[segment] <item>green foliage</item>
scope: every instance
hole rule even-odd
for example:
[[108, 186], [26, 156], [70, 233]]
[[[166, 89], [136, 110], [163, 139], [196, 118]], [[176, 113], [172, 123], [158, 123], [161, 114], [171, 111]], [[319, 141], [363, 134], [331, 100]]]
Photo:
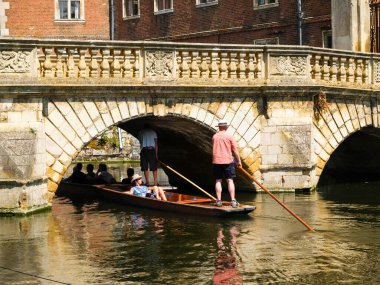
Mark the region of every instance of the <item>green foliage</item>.
[[107, 147], [115, 149], [120, 147], [117, 130], [118, 129], [114, 128], [112, 130], [112, 134], [109, 136], [108, 137], [105, 131], [97, 140], [97, 145], [101, 147]]

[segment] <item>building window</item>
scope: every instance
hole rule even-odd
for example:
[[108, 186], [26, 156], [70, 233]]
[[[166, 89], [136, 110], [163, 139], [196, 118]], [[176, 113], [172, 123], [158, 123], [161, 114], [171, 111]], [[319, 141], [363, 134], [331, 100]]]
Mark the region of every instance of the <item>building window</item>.
[[140, 4], [139, 6], [140, 0], [123, 0], [123, 18], [135, 18], [140, 16]]
[[279, 43], [279, 38], [277, 37], [273, 38], [267, 38], [257, 39], [252, 42], [256, 45], [278, 45]]
[[154, 0], [154, 13], [157, 14], [172, 12], [173, 12], [173, 0]]
[[84, 18], [84, 0], [56, 0], [56, 19], [61, 20], [83, 20]]
[[216, 5], [218, 4], [218, 0], [196, 0], [196, 6], [198, 7], [202, 7], [207, 6]]
[[328, 31], [324, 31], [322, 32], [323, 46], [325, 48], [332, 48], [332, 31], [330, 30]]
[[254, 9], [258, 9], [267, 8], [275, 6], [278, 6], [278, 0], [254, 0]]

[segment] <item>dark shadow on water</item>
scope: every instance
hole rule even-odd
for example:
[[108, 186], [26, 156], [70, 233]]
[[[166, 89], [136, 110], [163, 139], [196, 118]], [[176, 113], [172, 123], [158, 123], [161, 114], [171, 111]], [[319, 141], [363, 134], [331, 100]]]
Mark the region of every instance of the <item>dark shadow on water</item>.
[[336, 202], [336, 203], [353, 204], [376, 205], [380, 205], [380, 181], [373, 182], [349, 183], [344, 183], [330, 184], [323, 186], [317, 188], [317, 190], [324, 199]]

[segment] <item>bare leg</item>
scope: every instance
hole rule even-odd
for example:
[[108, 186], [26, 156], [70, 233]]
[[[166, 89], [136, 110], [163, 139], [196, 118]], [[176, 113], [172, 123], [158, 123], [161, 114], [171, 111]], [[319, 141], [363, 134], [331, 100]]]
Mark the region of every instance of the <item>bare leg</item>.
[[221, 200], [222, 188], [222, 179], [216, 179], [215, 187], [216, 195], [218, 200]]
[[235, 187], [233, 179], [227, 179], [228, 189], [229, 193], [231, 197], [231, 200], [234, 200], [235, 198]]
[[162, 188], [161, 187], [157, 187], [158, 189], [159, 196], [160, 196], [162, 200], [167, 201], [166, 195]]
[[158, 188], [157, 186], [153, 186], [151, 189], [152, 189], [154, 193], [158, 200], [162, 200], [161, 199], [159, 195]]
[[158, 172], [156, 169], [154, 172], [153, 170], [154, 184], [154, 185], [158, 185]]
[[149, 187], [149, 171], [144, 171], [145, 181], [147, 186], [148, 185]]
[[158, 200], [162, 200], [167, 201], [166, 195], [165, 194], [162, 188], [161, 187], [153, 186], [153, 191], [155, 194]]

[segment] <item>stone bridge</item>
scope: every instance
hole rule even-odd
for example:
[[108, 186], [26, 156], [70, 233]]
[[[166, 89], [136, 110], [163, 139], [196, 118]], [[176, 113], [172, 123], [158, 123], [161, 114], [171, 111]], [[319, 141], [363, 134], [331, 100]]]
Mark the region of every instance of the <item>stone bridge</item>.
[[[379, 55], [297, 46], [223, 45], [147, 42], [35, 40], [21, 39], [1, 39], [0, 47], [0, 212], [5, 213], [26, 213], [50, 206], [56, 190], [68, 166], [86, 144], [108, 128], [115, 125], [135, 135], [144, 123], [149, 122], [159, 133], [160, 159], [211, 191], [213, 182], [210, 169], [211, 153], [211, 136], [216, 130], [216, 122], [223, 117], [231, 123], [229, 130], [238, 141], [244, 166], [268, 188], [286, 190], [311, 189], [316, 186], [331, 156], [351, 138], [362, 137], [344, 147], [347, 151], [330, 164], [331, 169], [345, 161], [348, 152], [356, 145], [367, 150], [368, 160], [376, 158], [372, 169], [379, 169], [379, 147], [380, 97], [380, 59]], [[241, 177], [237, 183], [242, 187], [255, 187]], [[177, 177], [169, 176], [172, 184], [181, 183]]]

